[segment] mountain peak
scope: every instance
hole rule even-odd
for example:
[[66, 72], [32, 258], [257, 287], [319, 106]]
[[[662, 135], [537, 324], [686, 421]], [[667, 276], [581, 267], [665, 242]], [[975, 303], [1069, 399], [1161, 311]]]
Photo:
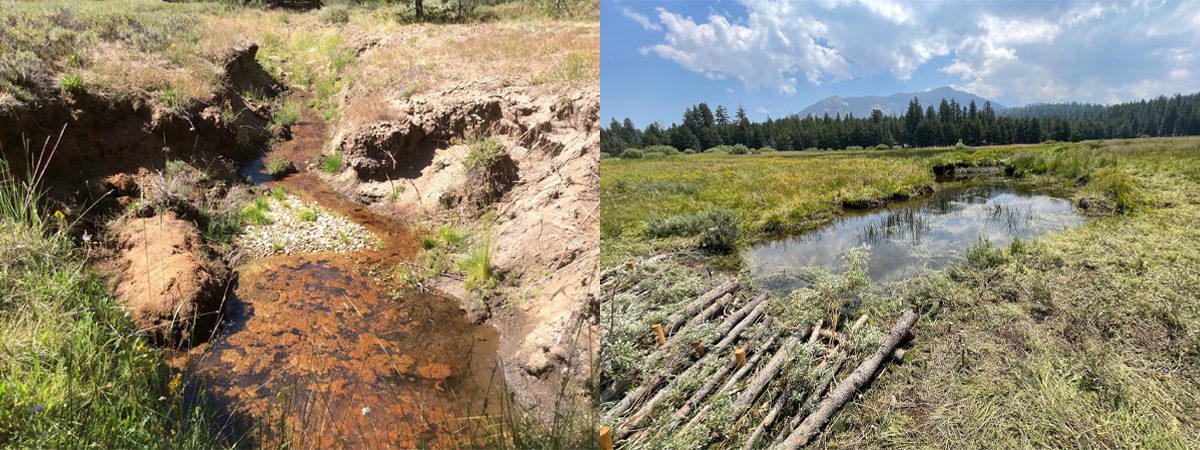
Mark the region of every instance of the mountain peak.
[[[932, 105], [937, 106], [943, 98], [948, 101], [953, 100], [964, 106], [974, 100], [979, 108], [988, 99], [969, 93], [957, 90], [949, 86], [943, 86], [929, 91], [919, 92], [898, 93], [883, 97], [879, 96], [843, 97], [836, 95], [821, 100], [805, 108], [798, 113], [802, 117], [813, 115], [820, 118], [827, 113], [832, 117], [839, 113], [844, 117], [851, 113], [856, 117], [869, 117], [875, 109], [880, 110], [884, 115], [899, 116], [906, 112], [910, 101], [916, 97], [923, 108]], [[991, 106], [998, 111], [1007, 108], [993, 101]]]

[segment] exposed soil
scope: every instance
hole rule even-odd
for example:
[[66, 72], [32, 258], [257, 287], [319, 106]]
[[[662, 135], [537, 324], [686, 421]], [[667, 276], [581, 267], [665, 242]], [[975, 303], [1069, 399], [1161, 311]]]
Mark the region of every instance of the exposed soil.
[[[460, 281], [443, 277], [435, 285], [460, 299], [476, 321], [488, 319], [500, 330], [500, 356], [507, 381], [522, 403], [548, 417], [560, 394], [562, 376], [578, 380], [589, 377], [593, 354], [589, 333], [598, 316], [594, 306], [597, 282], [593, 265], [598, 249], [597, 193], [599, 92], [592, 86], [563, 91], [524, 86], [505, 86], [498, 81], [486, 79], [460, 83], [437, 91], [407, 96], [348, 98], [343, 103], [349, 115], [369, 101], [375, 120], [355, 124], [345, 120], [334, 129], [328, 151], [344, 154], [345, 168], [329, 178], [337, 190], [375, 209], [428, 222], [459, 221], [480, 230], [478, 204], [467, 193], [491, 182], [496, 220], [491, 229], [494, 251], [492, 266], [503, 281], [496, 296], [464, 291]], [[498, 140], [504, 149], [499, 178], [476, 180], [463, 164], [472, 143], [486, 135]]]
[[[67, 126], [44, 180], [53, 205], [94, 233], [107, 227], [96, 218], [127, 217], [108, 226], [120, 230], [108, 244], [115, 252], [106, 268], [117, 275], [119, 295], [130, 294], [130, 305], [150, 329], [186, 329], [195, 335], [160, 336], [167, 341], [197, 343], [211, 333], [216, 324], [170, 321], [174, 311], [193, 311], [196, 318], [220, 315], [223, 298], [234, 316], [220, 340], [189, 353], [188, 360], [216, 355], [204, 368], [224, 383], [213, 388], [229, 409], [262, 416], [264, 392], [302, 393], [325, 402], [323, 422], [360, 425], [368, 402], [393, 415], [426, 405], [445, 405], [443, 413], [461, 412], [474, 387], [489, 385], [490, 357], [473, 360], [471, 355], [499, 355], [501, 376], [522, 403], [549, 417], [564, 378], [587, 379], [596, 348], [590, 341], [598, 315], [594, 261], [598, 253], [598, 86], [517, 86], [493, 73], [414, 94], [343, 97], [339, 121], [331, 133], [307, 114], [274, 153], [295, 161], [298, 172], [267, 186], [284, 185], [304, 199], [345, 216], [379, 238], [376, 247], [346, 256], [330, 252], [287, 255], [256, 260], [239, 267], [232, 299], [225, 299], [228, 277], [222, 262], [231, 256], [205, 251], [194, 203], [228, 194], [223, 189], [173, 197], [161, 222], [173, 231], [156, 238], [138, 235], [163, 212], [137, 204], [151, 193], [150, 181], [167, 170], [167, 161], [178, 160], [236, 188], [244, 177], [237, 171], [258, 157], [268, 135], [264, 132], [270, 112], [239, 94], [253, 89], [271, 96], [281, 89], [255, 61], [256, 45], [246, 44], [225, 55], [225, 88], [207, 105], [177, 106], [142, 91], [119, 96], [65, 93], [41, 103], [0, 111], [0, 142], [15, 173], [26, 172], [22, 136], [35, 140], [29, 146], [35, 158], [44, 141]], [[434, 284], [461, 302], [399, 289], [367, 268], [397, 266], [420, 251], [409, 220], [430, 224], [461, 220], [460, 225], [480, 230], [481, 206], [489, 204], [497, 213], [491, 229], [494, 268], [502, 284], [488, 293], [464, 291], [459, 280], [439, 279]], [[461, 163], [474, 139], [485, 135], [499, 140], [504, 153], [486, 169], [488, 188], [481, 197]], [[375, 436], [388, 441], [432, 443], [442, 439], [437, 410], [419, 420], [396, 421], [396, 429]], [[194, 290], [191, 302], [170, 301], [143, 305], [132, 293], [155, 291]], [[346, 155], [341, 173], [323, 178], [313, 170], [319, 151]], [[314, 444], [368, 445], [346, 437], [361, 434], [350, 428], [307, 438]], [[137, 262], [139, 250], [143, 262], [170, 261], [171, 273], [157, 274]], [[471, 327], [460, 308], [476, 322], [490, 319], [500, 336], [489, 337], [489, 327]], [[358, 50], [360, 54], [391, 44], [372, 39]], [[329, 302], [344, 295], [362, 304]], [[393, 202], [397, 182], [408, 185]]]
[[237, 180], [236, 169], [254, 157], [261, 149], [267, 135], [263, 132], [268, 112], [239, 95], [246, 86], [255, 86], [261, 91], [269, 93], [277, 89], [272, 79], [254, 61], [257, 45], [246, 44], [226, 54], [226, 88], [214, 99], [214, 105], [228, 104], [234, 121], [222, 119], [221, 107], [210, 105], [172, 106], [146, 92], [135, 92], [116, 97], [86, 93], [63, 94], [40, 103], [0, 110], [0, 144], [15, 173], [24, 174], [27, 166], [22, 139], [28, 139], [31, 156], [36, 158], [49, 137], [48, 154], [65, 124], [60, 145], [50, 160], [44, 183], [49, 189], [49, 197], [60, 202], [68, 215], [117, 186], [103, 181], [119, 174], [136, 175], [140, 169], [163, 170], [166, 160], [183, 160], [196, 167], [205, 167], [214, 179]]
[[[51, 210], [61, 211], [80, 237], [87, 232], [96, 236], [91, 243], [100, 243], [98, 265], [100, 272], [114, 274], [114, 293], [124, 301], [137, 323], [164, 344], [190, 345], [208, 340], [216, 328], [229, 274], [222, 256], [209, 250], [199, 231], [204, 225], [196, 206], [200, 199], [224, 197], [227, 189], [183, 194], [169, 191], [162, 175], [168, 160], [180, 160], [204, 169], [206, 179], [235, 185], [239, 179], [236, 169], [261, 149], [264, 139], [265, 112], [239, 95], [237, 89], [253, 86], [265, 93], [277, 89], [269, 76], [254, 61], [257, 45], [245, 44], [225, 54], [225, 89], [216, 100], [226, 106], [236, 120], [225, 121], [219, 108], [210, 105], [172, 106], [144, 91], [117, 96], [67, 93], [15, 108], [0, 110], [0, 146], [14, 173], [21, 174], [38, 167], [46, 169], [42, 181]], [[179, 173], [188, 177], [196, 173], [194, 168], [184, 166]], [[152, 196], [161, 204], [150, 206]]]
[[175, 344], [207, 341], [216, 328], [230, 273], [222, 264], [211, 262], [203, 256], [201, 237], [194, 223], [178, 219], [169, 213], [165, 216], [130, 220], [117, 230], [117, 244], [120, 254], [114, 293], [126, 303], [141, 332], [151, 333], [161, 343]]

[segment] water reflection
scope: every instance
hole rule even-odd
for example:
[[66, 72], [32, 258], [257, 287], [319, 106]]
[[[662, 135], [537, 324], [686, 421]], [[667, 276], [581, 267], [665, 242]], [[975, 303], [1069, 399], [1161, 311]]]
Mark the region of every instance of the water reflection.
[[[888, 282], [904, 279], [923, 269], [937, 269], [962, 259], [968, 246], [977, 243], [981, 234], [997, 245], [1007, 245], [1014, 236], [1026, 239], [1047, 230], [1056, 230], [1076, 225], [1082, 221], [1070, 201], [1035, 191], [1029, 187], [1002, 180], [943, 189], [929, 196], [904, 202], [895, 202], [882, 209], [850, 214], [812, 230], [768, 240], [749, 249], [745, 255], [753, 276], [802, 272], [806, 268], [820, 266], [837, 267], [840, 263], [840, 256], [851, 248], [864, 244], [872, 245], [872, 256], [867, 268], [868, 275], [876, 282]], [[788, 281], [772, 278], [768, 287], [774, 289], [791, 289], [802, 286], [804, 282], [793, 278]]]

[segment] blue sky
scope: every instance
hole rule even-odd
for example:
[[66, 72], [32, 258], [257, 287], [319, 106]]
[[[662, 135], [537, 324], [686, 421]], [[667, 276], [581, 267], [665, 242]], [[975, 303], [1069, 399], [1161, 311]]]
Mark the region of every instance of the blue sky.
[[1013, 107], [1033, 102], [1073, 101], [1107, 103], [1200, 91], [1200, 2], [1055, 2], [993, 1], [989, 2], [858, 0], [788, 1], [753, 0], [721, 1], [605, 1], [601, 3], [601, 86], [603, 123], [630, 117], [640, 128], [653, 121], [680, 122], [684, 108], [702, 102], [725, 105], [732, 113], [740, 103], [753, 121], [795, 113], [818, 100], [834, 95], [845, 97], [922, 91], [948, 85]]

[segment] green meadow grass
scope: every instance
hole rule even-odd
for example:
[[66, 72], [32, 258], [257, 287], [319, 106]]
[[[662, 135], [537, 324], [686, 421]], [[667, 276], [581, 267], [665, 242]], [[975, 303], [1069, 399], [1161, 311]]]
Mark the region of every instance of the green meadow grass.
[[[736, 217], [742, 235], [753, 237], [764, 232], [797, 229], [837, 215], [843, 202], [855, 202], [918, 193], [933, 185], [934, 176], [913, 158], [832, 154], [818, 156], [773, 153], [741, 156], [701, 154], [638, 160], [603, 160], [601, 168], [601, 226], [604, 260], [612, 262], [629, 253], [645, 255], [655, 248], [692, 238], [707, 226], [686, 224], [698, 217], [711, 215], [711, 211], [723, 211]], [[651, 230], [653, 224], [658, 224], [662, 231]], [[657, 244], [646, 237], [659, 238]]]
[[[1200, 447], [1200, 296], [1200, 170], [1200, 140], [1193, 138], [1109, 141], [1015, 157], [1019, 169], [1046, 169], [1034, 177], [1038, 183], [1073, 187], [1076, 196], [1105, 196], [1116, 204], [1129, 195], [1131, 208], [1091, 220], [1078, 228], [1047, 235], [1013, 248], [986, 250], [999, 255], [915, 280], [895, 287], [893, 297], [883, 297], [871, 308], [884, 315], [910, 307], [922, 312], [916, 358], [893, 369], [864, 397], [835, 417], [824, 445], [831, 447], [904, 448], [1148, 448], [1181, 449]], [[1114, 185], [1112, 177], [1118, 173], [1129, 178]]]
[[[906, 308], [920, 312], [914, 347], [903, 364], [890, 364], [867, 389], [838, 412], [812, 448], [963, 449], [1083, 448], [1088, 449], [1160, 448], [1177, 449], [1200, 448], [1200, 295], [1200, 187], [1200, 137], [1083, 142], [959, 150], [838, 152], [795, 155], [790, 159], [832, 163], [806, 166], [818, 171], [837, 166], [835, 162], [877, 157], [879, 162], [904, 161], [931, 175], [934, 167], [1000, 167], [1031, 184], [1058, 189], [1076, 201], [1108, 206], [1084, 211], [1090, 217], [1082, 226], [997, 248], [984, 240], [970, 249], [964, 263], [901, 282], [871, 287], [861, 295], [860, 311], [872, 317], [870, 323], [883, 329]], [[673, 180], [700, 162], [747, 168], [742, 184], [714, 183], [734, 190], [772, 186], [749, 178], [779, 176], [767, 167], [776, 157], [703, 156], [625, 163], [603, 162], [606, 189], [616, 180], [640, 180], [640, 186], [651, 186], [656, 168], [660, 178]], [[635, 237], [650, 234], [650, 215], [672, 210], [661, 193], [622, 197], [627, 204], [612, 207], [626, 220], [628, 234], [601, 234], [611, 248], [649, 253], [672, 251], [672, 246], [694, 244], [674, 238], [658, 238], [640, 247], [627, 244]], [[795, 192], [797, 198], [823, 198], [833, 204], [832, 190], [818, 184], [811, 193]], [[764, 218], [753, 208], [740, 208], [750, 234]], [[704, 189], [689, 208], [705, 208], [722, 200]], [[734, 448], [737, 438], [711, 444], [709, 448]], [[742, 422], [754, 424], [763, 413], [753, 411]], [[656, 299], [664, 291], [645, 294]]]
[[[31, 189], [14, 177], [0, 158], [0, 447], [9, 448], [134, 448], [216, 447], [212, 432], [217, 429], [208, 408], [185, 408], [182, 393], [189, 382], [162, 363], [162, 357], [149, 336], [139, 333], [104, 281], [89, 268], [90, 236], [68, 234], [71, 219], [59, 212], [50, 213], [38, 207], [41, 197], [36, 185]], [[28, 174], [19, 179], [32, 179]]]

